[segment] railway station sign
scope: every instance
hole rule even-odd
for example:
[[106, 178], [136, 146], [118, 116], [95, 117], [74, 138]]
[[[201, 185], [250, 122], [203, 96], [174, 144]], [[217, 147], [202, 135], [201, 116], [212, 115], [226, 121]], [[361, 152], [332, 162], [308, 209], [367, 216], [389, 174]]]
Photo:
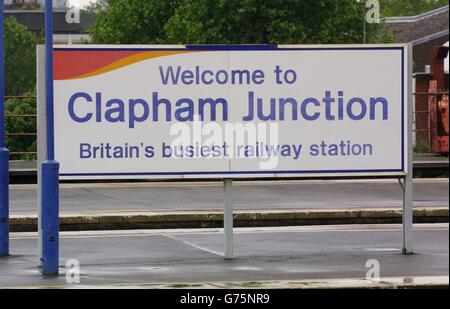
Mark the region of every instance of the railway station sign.
[[407, 45], [321, 46], [85, 46], [54, 47], [54, 96], [55, 156], [60, 165], [60, 175], [62, 179], [157, 178], [209, 177], [214, 178], [362, 175], [405, 175], [408, 171], [408, 69], [408, 50]]

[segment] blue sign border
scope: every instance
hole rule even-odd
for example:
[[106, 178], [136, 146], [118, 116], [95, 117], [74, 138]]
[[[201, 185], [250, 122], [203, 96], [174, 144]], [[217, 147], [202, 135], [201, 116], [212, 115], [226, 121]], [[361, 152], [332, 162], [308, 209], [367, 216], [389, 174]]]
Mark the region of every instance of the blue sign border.
[[218, 171], [206, 172], [158, 172], [126, 173], [60, 173], [60, 177], [96, 177], [119, 176], [187, 176], [202, 175], [206, 176], [213, 175], [276, 175], [327, 174], [356, 174], [379, 173], [405, 173], [405, 73], [406, 69], [405, 56], [405, 52], [406, 46], [384, 46], [376, 47], [372, 46], [364, 47], [346, 47], [333, 46], [327, 47], [297, 47], [289, 48], [271, 44], [263, 45], [188, 45], [184, 48], [149, 48], [145, 47], [141, 48], [119, 47], [107, 48], [109, 47], [77, 48], [54, 48], [55, 51], [98, 51], [105, 50], [112, 51], [116, 50], [127, 51], [182, 50], [219, 51], [315, 51], [319, 50], [326, 51], [349, 50], [351, 51], [360, 50], [396, 50], [401, 51], [401, 70], [402, 74], [401, 89], [402, 118], [401, 121], [402, 125], [401, 140], [401, 169], [374, 169], [352, 170], [318, 170], [258, 171], [244, 171], [222, 172]]

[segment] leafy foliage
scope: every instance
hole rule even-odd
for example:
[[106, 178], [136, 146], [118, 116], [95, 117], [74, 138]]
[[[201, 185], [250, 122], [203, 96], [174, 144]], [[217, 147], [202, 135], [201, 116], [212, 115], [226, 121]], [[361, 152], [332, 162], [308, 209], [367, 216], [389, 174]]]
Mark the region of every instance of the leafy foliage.
[[[149, 0], [144, 2], [137, 0], [110, 0], [107, 5], [101, 4], [90, 8], [96, 16], [96, 25], [89, 30], [95, 43], [118, 44], [138, 44], [165, 43], [169, 44], [188, 43], [194, 44], [263, 43], [361, 43], [363, 39], [363, 20], [366, 10], [364, 3], [353, 0], [226, 0]], [[376, 25], [369, 25], [367, 31], [369, 41], [376, 38]]]
[[[97, 24], [89, 30], [95, 43], [110, 44], [154, 44], [158, 43], [177, 44], [210, 44], [293, 43], [301, 44], [316, 43], [363, 43], [364, 29], [363, 22], [366, 11], [365, 0], [205, 0], [104, 0], [90, 9], [97, 16]], [[448, 0], [380, 0], [383, 17], [395, 16], [416, 15], [448, 4]], [[380, 25], [366, 24], [367, 43], [389, 42], [388, 35], [379, 33]]]
[[[5, 92], [7, 96], [28, 95], [34, 95], [36, 82], [36, 45], [38, 41], [37, 37], [31, 33], [13, 17], [9, 17], [5, 21]], [[7, 136], [5, 142], [9, 150], [13, 152], [32, 152], [36, 151], [36, 139], [32, 136]], [[12, 133], [32, 133], [36, 132], [36, 118], [16, 118], [6, 117], [6, 131]], [[5, 103], [6, 114], [36, 114], [36, 102], [32, 99], [20, 100], [22, 99], [8, 99]], [[29, 159], [34, 158], [34, 156], [13, 156], [13, 159]]]
[[[203, 0], [184, 0], [176, 10], [174, 15], [165, 26], [166, 38], [166, 43], [222, 44], [278, 43], [282, 44], [337, 43], [361, 43], [363, 39], [363, 23], [366, 10], [364, 4], [353, 0], [336, 1], [332, 0], [272, 0], [268, 1], [254, 0], [219, 0], [215, 1]], [[376, 26], [369, 25], [367, 31], [369, 38], [375, 38]]]
[[37, 40], [36, 36], [29, 32], [26, 27], [17, 22], [17, 21], [14, 17], [10, 17], [5, 20], [5, 91], [6, 95], [21, 95], [28, 92], [34, 91], [36, 82], [36, 48]]
[[101, 2], [90, 9], [96, 15], [96, 25], [90, 29], [90, 33], [93, 39], [96, 43], [115, 44], [134, 44], [157, 43], [164, 37], [164, 26], [167, 20], [173, 15], [174, 11], [180, 0], [111, 0], [106, 4]]

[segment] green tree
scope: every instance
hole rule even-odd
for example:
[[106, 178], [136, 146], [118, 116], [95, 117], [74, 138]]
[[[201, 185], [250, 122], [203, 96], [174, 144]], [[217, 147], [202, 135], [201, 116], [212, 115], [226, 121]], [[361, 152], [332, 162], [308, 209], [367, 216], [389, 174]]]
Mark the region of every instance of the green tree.
[[[363, 39], [363, 21], [366, 11], [364, 3], [356, 0], [216, 0], [111, 0], [106, 4], [97, 5], [90, 9], [96, 17], [96, 25], [89, 30], [94, 42], [102, 44], [138, 44], [161, 43], [173, 44], [184, 43], [198, 44], [276, 43], [361, 43]], [[377, 25], [373, 24], [367, 26], [368, 41], [375, 41]]]
[[[31, 33], [13, 17], [9, 17], [5, 21], [5, 93], [9, 96], [34, 95], [36, 82], [36, 45], [38, 41], [37, 37]], [[14, 118], [6, 117], [6, 131], [10, 133], [36, 133], [36, 117], [30, 117]], [[31, 114], [36, 114], [36, 103], [34, 99], [10, 99], [5, 102], [6, 115]], [[13, 152], [32, 152], [36, 151], [36, 141], [34, 136], [7, 136], [6, 141], [7, 147]], [[35, 156], [14, 156], [13, 159], [30, 159]]]
[[[312, 43], [361, 43], [363, 39], [363, 23], [366, 10], [365, 3], [352, 0], [255, 0], [184, 0], [177, 8], [174, 15], [170, 19], [165, 26], [166, 43], [221, 44], [280, 43], [282, 44], [297, 43], [307, 44]], [[368, 41], [375, 41], [377, 25], [373, 24], [367, 26]]]
[[31, 33], [13, 17], [10, 17], [5, 20], [5, 91], [6, 95], [21, 95], [25, 93], [34, 91], [36, 82], [36, 50], [37, 38]]
[[103, 2], [90, 8], [96, 18], [96, 23], [89, 31], [95, 43], [106, 44], [141, 44], [158, 43], [163, 38], [164, 32], [164, 25], [169, 18], [173, 15], [174, 11], [180, 0], [109, 0], [107, 4]]
[[380, 4], [383, 17], [409, 16], [412, 16], [424, 13], [437, 8], [449, 5], [449, 0], [380, 0]]

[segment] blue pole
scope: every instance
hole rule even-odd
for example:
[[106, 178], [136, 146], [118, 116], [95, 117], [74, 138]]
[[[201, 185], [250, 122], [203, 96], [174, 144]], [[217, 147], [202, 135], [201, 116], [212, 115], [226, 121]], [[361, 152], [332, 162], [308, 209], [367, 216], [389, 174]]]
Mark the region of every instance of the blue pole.
[[5, 97], [4, 90], [5, 85], [4, 80], [5, 75], [4, 60], [4, 1], [0, 1], [0, 6], [0, 256], [9, 256], [9, 152], [5, 145], [5, 106], [4, 101]]
[[41, 188], [41, 223], [42, 250], [41, 254], [42, 272], [43, 275], [57, 275], [59, 272], [59, 163], [55, 161], [54, 150], [54, 102], [53, 79], [53, 15], [52, 0], [45, 0], [45, 27], [46, 49], [45, 81], [46, 83], [46, 105], [47, 153], [46, 159], [41, 166], [41, 177], [42, 181]]

